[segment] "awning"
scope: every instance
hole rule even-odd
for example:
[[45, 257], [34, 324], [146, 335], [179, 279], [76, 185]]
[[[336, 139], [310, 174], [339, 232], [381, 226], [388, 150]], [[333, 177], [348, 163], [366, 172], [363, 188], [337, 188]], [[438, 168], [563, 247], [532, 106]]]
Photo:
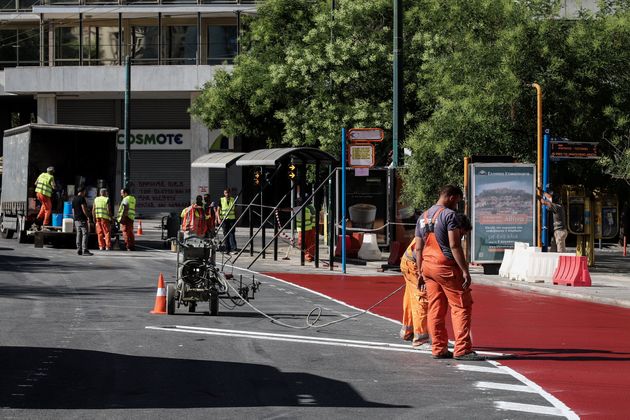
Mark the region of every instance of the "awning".
[[317, 162], [327, 164], [334, 164], [338, 161], [332, 155], [319, 149], [308, 147], [300, 147], [296, 148], [285, 148], [261, 149], [250, 152], [241, 157], [236, 163], [237, 166], [275, 166], [283, 160], [291, 160], [295, 163], [303, 163], [312, 164]]
[[238, 159], [242, 157], [246, 153], [238, 152], [216, 152], [212, 153], [206, 154], [198, 158], [194, 162], [190, 163], [192, 168], [204, 168], [221, 169], [225, 169], [233, 165]]

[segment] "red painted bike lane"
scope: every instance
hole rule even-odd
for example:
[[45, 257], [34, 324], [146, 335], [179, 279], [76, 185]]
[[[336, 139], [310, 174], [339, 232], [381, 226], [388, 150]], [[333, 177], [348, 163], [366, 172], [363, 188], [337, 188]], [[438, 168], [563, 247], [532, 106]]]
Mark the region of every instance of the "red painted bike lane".
[[[584, 418], [627, 418], [630, 414], [630, 309], [489, 286], [473, 285], [473, 339], [475, 349], [514, 354], [514, 359], [499, 361], [538, 384]], [[396, 276], [358, 276], [267, 273], [272, 276], [315, 291], [362, 309], [369, 307], [403, 284], [403, 278]], [[397, 320], [402, 316], [402, 291], [372, 310], [372, 312]]]

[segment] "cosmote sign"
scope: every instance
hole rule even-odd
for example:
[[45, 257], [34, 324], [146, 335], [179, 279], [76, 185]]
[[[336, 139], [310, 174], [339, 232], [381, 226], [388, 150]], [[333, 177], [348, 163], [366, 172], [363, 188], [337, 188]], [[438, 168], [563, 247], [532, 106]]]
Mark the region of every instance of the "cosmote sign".
[[[131, 130], [130, 135], [130, 150], [189, 150], [191, 147], [191, 130]], [[119, 150], [125, 149], [125, 140], [124, 129], [118, 132], [117, 145]]]

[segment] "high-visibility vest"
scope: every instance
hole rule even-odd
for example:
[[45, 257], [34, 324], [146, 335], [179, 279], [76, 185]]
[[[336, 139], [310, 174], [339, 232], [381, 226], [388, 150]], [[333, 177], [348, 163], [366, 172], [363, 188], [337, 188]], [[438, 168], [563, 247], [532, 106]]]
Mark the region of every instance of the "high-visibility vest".
[[199, 236], [203, 236], [205, 234], [206, 226], [205, 221], [204, 212], [202, 208], [196, 205], [192, 205], [183, 210], [180, 216], [182, 220], [181, 230], [185, 232], [193, 233]]
[[[221, 218], [224, 219], [232, 220], [236, 219], [235, 206], [231, 205], [235, 202], [233, 197], [224, 198], [226, 197], [220, 197], [221, 209]], [[229, 213], [228, 211], [229, 208]]]
[[95, 215], [97, 219], [99, 218], [103, 219], [110, 220], [108, 205], [109, 205], [109, 197], [100, 196], [95, 198], [94, 203], [94, 207]]
[[47, 197], [51, 197], [53, 192], [53, 186], [54, 176], [45, 172], [45, 173], [40, 174], [36, 181], [36, 187], [35, 192], [43, 195]]
[[[304, 206], [305, 220], [305, 231], [310, 231], [313, 227], [310, 206], [306, 206], [305, 208]], [[301, 231], [302, 223], [302, 210], [297, 213], [296, 219], [297, 231]]]
[[[127, 215], [130, 220], [134, 220], [135, 218], [136, 203], [136, 199], [133, 195], [129, 195], [126, 197], [128, 200], [128, 206], [129, 206]], [[124, 211], [124, 206], [121, 200], [121, 203], [119, 207], [118, 217], [118, 221], [120, 222]]]

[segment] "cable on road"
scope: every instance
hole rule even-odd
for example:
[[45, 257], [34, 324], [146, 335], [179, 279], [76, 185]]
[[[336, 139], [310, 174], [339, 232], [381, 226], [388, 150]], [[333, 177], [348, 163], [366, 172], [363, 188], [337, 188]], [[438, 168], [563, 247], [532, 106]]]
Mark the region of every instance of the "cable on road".
[[[248, 306], [256, 312], [268, 319], [274, 324], [288, 328], [298, 330], [304, 330], [312, 328], [316, 328], [320, 329], [352, 319], [356, 318], [367, 313], [372, 309], [383, 303], [405, 287], [405, 283], [366, 309], [355, 314], [349, 316], [322, 324], [317, 324], [321, 317], [323, 310], [321, 306], [314, 307], [307, 315], [305, 320], [306, 326], [301, 326], [291, 325], [277, 319], [267, 314], [253, 305], [245, 298], [231, 285], [229, 281], [225, 280], [225, 285], [230, 289]], [[311, 320], [312, 316], [315, 319]]]

